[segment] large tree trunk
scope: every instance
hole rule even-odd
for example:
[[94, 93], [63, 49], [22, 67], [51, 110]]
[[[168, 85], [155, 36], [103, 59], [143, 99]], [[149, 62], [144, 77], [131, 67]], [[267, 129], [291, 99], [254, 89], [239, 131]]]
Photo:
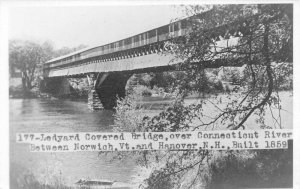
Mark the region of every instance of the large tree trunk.
[[27, 72], [22, 72], [22, 85], [24, 94], [28, 93], [32, 87], [30, 78], [28, 77]]
[[29, 77], [25, 78], [27, 79], [26, 83], [27, 81], [27, 89], [28, 91], [32, 89], [31, 79]]
[[26, 79], [23, 75], [22, 78], [22, 85], [23, 91], [26, 91], [26, 87], [27, 89], [26, 84]]
[[26, 76], [27, 78], [27, 73], [26, 72], [22, 72], [22, 87], [24, 92], [28, 91], [27, 90], [27, 81]]

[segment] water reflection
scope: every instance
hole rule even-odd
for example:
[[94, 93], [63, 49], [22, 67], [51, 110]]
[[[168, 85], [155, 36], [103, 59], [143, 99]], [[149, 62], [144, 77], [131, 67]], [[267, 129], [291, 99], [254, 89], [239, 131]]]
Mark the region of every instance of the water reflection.
[[104, 156], [99, 156], [97, 152], [55, 153], [31, 153], [27, 144], [17, 144], [15, 141], [15, 134], [18, 132], [107, 132], [111, 131], [110, 125], [113, 123], [113, 112], [109, 111], [103, 111], [93, 112], [89, 110], [85, 102], [62, 100], [20, 99], [11, 99], [9, 103], [10, 107], [10, 144], [11, 176], [16, 177], [24, 170], [31, 172], [40, 180], [44, 182], [53, 178], [58, 178], [69, 184], [74, 183], [80, 179], [85, 178], [116, 180], [122, 182], [128, 182], [134, 173], [135, 165], [131, 159], [126, 159], [121, 162], [112, 162]]

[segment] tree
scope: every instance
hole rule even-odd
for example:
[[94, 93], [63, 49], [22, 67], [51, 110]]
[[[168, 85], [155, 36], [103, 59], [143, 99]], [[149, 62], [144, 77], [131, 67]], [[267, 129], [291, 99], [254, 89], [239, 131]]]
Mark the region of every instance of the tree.
[[[201, 123], [187, 129], [197, 129], [201, 127], [212, 126], [217, 123], [223, 124], [231, 122], [230, 129], [237, 129], [241, 128], [250, 116], [258, 110], [263, 115], [265, 105], [271, 106], [275, 104], [280, 111], [280, 107], [277, 102], [280, 101], [276, 89], [280, 78], [280, 82], [289, 82], [287, 78], [283, 79], [281, 75], [292, 75], [292, 42], [293, 36], [292, 32], [293, 22], [291, 14], [292, 9], [291, 5], [286, 4], [284, 5], [220, 5], [216, 6], [211, 10], [199, 16], [193, 17], [189, 21], [193, 29], [186, 37], [173, 40], [171, 44], [172, 48], [171, 52], [176, 56], [176, 59], [185, 60], [176, 69], [185, 71], [186, 75], [175, 87], [179, 89], [182, 99], [177, 102], [175, 108], [185, 108], [188, 114], [194, 112], [196, 108], [200, 108], [198, 113], [188, 119], [199, 119]], [[204, 113], [199, 106], [194, 104], [189, 107], [183, 106], [183, 100], [189, 91], [203, 91], [207, 88], [205, 80], [208, 77], [205, 70], [209, 68], [213, 68], [233, 66], [244, 66], [244, 75], [237, 98], [225, 106], [221, 107], [221, 103], [213, 103], [218, 113], [214, 116], [208, 115], [212, 119], [204, 119]], [[160, 119], [165, 119], [165, 117], [159, 116], [150, 121], [153, 128], [161, 127], [160, 130], [164, 130], [167, 128], [160, 126]], [[185, 128], [185, 124], [179, 123], [183, 126], [176, 126], [176, 131]], [[189, 86], [191, 81], [199, 84], [192, 87]], [[202, 99], [201, 104], [210, 103], [206, 99]], [[279, 68], [285, 68], [284, 74]], [[192, 9], [202, 9], [197, 6]], [[173, 114], [174, 108], [170, 108]], [[192, 25], [196, 20], [197, 24]]]
[[56, 57], [65, 55], [70, 53], [81, 49], [87, 47], [84, 45], [80, 45], [77, 47], [72, 48], [64, 47], [60, 49], [56, 50], [52, 47], [54, 46], [51, 41], [47, 41], [41, 44], [36, 43], [32, 41], [11, 40], [9, 43], [9, 58], [10, 72], [13, 73], [15, 69], [19, 69], [22, 73], [22, 86], [24, 92], [28, 92], [34, 87], [33, 83], [38, 77], [42, 75], [42, 68], [44, 63], [49, 60]]
[[9, 57], [10, 69], [15, 68], [19, 69], [22, 73], [22, 83], [23, 89], [26, 93], [27, 92], [33, 87], [32, 83], [35, 78], [35, 74], [37, 70], [45, 60], [43, 49], [39, 44], [33, 42], [27, 41], [20, 41], [14, 40], [9, 42]]
[[[182, 63], [177, 66], [177, 70], [186, 72], [182, 79], [173, 86], [178, 92], [178, 97], [171, 106], [156, 116], [144, 119], [143, 128], [147, 131], [185, 131], [205, 129], [213, 129], [218, 126], [224, 129], [245, 129], [245, 124], [252, 115], [258, 115], [257, 122], [262, 129], [268, 127], [264, 122], [265, 107], [279, 111], [279, 117], [272, 128], [282, 128], [280, 114], [281, 109], [278, 91], [281, 84], [290, 82], [292, 73], [293, 53], [293, 31], [292, 4], [268, 4], [266, 5], [216, 5], [209, 11], [202, 14], [198, 14], [190, 18], [187, 23], [192, 29], [187, 36], [171, 40], [168, 44], [171, 50], [167, 53], [173, 53], [176, 59], [182, 60]], [[148, 156], [160, 156], [160, 166], [154, 171], [146, 181], [148, 188], [158, 188], [162, 183], [168, 188], [209, 188], [211, 182], [223, 181], [219, 177], [223, 173], [216, 173], [217, 177], [212, 177], [212, 173], [217, 170], [212, 157], [221, 156], [214, 152], [205, 150], [196, 151], [165, 152], [162, 156], [154, 152], [148, 154]], [[189, 91], [196, 91], [200, 92], [206, 89], [207, 68], [233, 67], [237, 66], [245, 66], [243, 79], [241, 79], [239, 88], [233, 93], [228, 93], [225, 104], [218, 96], [214, 99], [201, 98], [199, 102], [187, 105], [183, 102]], [[241, 154], [227, 151], [228, 162], [238, 162], [237, 157]], [[244, 163], [254, 156], [260, 156], [260, 152], [243, 156], [240, 160]], [[191, 6], [188, 12], [199, 12], [204, 7], [198, 6]], [[226, 175], [228, 179], [235, 179], [233, 175]], [[191, 87], [191, 81], [198, 84]], [[204, 182], [207, 186], [199, 186]], [[254, 167], [260, 166], [256, 163]], [[206, 110], [207, 106], [211, 109]], [[214, 178], [219, 178], [213, 181]]]

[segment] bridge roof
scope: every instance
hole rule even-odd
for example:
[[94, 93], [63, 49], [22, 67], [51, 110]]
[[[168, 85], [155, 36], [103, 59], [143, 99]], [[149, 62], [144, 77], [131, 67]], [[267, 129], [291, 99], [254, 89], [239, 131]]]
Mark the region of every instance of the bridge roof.
[[93, 49], [97, 47], [99, 47], [99, 44], [98, 46], [88, 47], [81, 49], [65, 55], [61, 56], [51, 59], [46, 62], [45, 63], [45, 64], [53, 62], [57, 60], [63, 59], [79, 53], [80, 53]]
[[[121, 39], [117, 41], [113, 41], [113, 42], [102, 45], [97, 45], [90, 47], [85, 48], [68, 54], [66, 55], [61, 56], [56, 58], [54, 58], [44, 63], [47, 64], [57, 61], [58, 60], [59, 60], [70, 57], [77, 54], [87, 51], [103, 46], [108, 45], [112, 43], [118, 42], [118, 41], [122, 40], [139, 35], [143, 33], [148, 32], [153, 30], [170, 24], [169, 22], [168, 24], [154, 28], [150, 30], [144, 32], [129, 36], [129, 37], [122, 39]], [[198, 14], [191, 16], [182, 17], [180, 20], [176, 20], [171, 23], [173, 23], [186, 19], [199, 16], [202, 16], [211, 11], [213, 9], [208, 9], [210, 10], [207, 10]], [[221, 25], [216, 28], [222, 28], [228, 26], [226, 25]]]
[[[54, 58], [45, 62], [45, 64], [52, 63], [52, 62], [66, 58], [76, 54], [84, 52], [95, 48], [107, 45], [113, 43], [118, 42], [116, 41], [112, 41], [112, 42], [105, 44], [101, 45], [97, 45], [90, 47], [85, 48], [68, 54]], [[175, 20], [171, 22], [164, 25], [159, 26], [155, 28], [142, 32], [137, 34], [131, 35], [126, 38], [125, 38], [118, 40], [118, 41], [126, 39], [134, 36], [139, 35], [143, 33], [151, 31], [170, 24], [170, 23], [174, 23], [184, 19], [191, 18], [196, 16], [203, 15], [213, 9], [208, 9], [198, 14], [191, 16], [184, 16], [179, 19], [180, 20]]]

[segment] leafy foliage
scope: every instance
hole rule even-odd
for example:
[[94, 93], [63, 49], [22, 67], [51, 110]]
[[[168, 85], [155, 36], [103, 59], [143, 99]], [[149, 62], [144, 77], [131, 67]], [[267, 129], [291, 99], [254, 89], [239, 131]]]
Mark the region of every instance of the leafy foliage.
[[52, 42], [47, 41], [41, 44], [31, 41], [11, 40], [9, 43], [9, 62], [10, 74], [12, 74], [18, 70], [20, 70], [22, 74], [22, 81], [23, 91], [28, 92], [34, 87], [38, 86], [39, 81], [42, 77], [42, 73], [43, 63], [44, 63], [52, 58], [58, 57], [80, 49], [86, 47], [85, 45], [81, 45], [77, 47], [73, 48], [69, 48], [65, 47], [61, 49], [54, 50]]
[[[293, 69], [292, 48], [293, 34], [292, 5], [286, 4], [248, 5], [216, 5], [210, 10], [202, 14], [190, 17], [189, 23], [192, 29], [185, 37], [176, 38], [164, 44], [171, 49], [165, 53], [170, 53], [183, 62], [176, 66], [178, 77], [171, 74], [161, 74], [151, 75], [144, 84], [148, 86], [161, 80], [166, 79], [160, 86], [176, 92], [176, 98], [172, 104], [157, 116], [131, 119], [137, 115], [131, 111], [137, 107], [120, 103], [119, 105], [126, 108], [117, 110], [121, 112], [120, 120], [134, 120], [124, 124], [120, 121], [119, 126], [131, 124], [135, 127], [124, 126], [125, 131], [148, 131], [157, 132], [223, 129], [246, 129], [250, 117], [256, 117], [256, 128], [283, 128], [281, 121], [281, 109], [279, 91], [292, 89], [292, 75]], [[141, 162], [146, 166], [156, 161], [156, 165], [144, 182], [145, 188], [205, 188], [264, 187], [270, 187], [291, 186], [292, 164], [291, 150], [229, 151], [216, 152], [205, 150], [198, 151], [179, 151], [147, 152], [139, 153]], [[186, 98], [191, 91], [206, 94], [224, 87], [218, 78], [221, 69], [225, 73], [223, 78], [234, 86], [225, 86], [227, 93], [207, 98], [203, 96], [193, 103], [187, 103]], [[271, 112], [274, 120], [274, 125], [268, 125], [264, 122], [267, 107]], [[208, 8], [200, 6], [187, 7], [190, 13], [195, 13]], [[273, 114], [273, 110], [277, 111], [278, 119]]]
[[143, 119], [143, 115], [142, 110], [139, 106], [137, 102], [138, 95], [129, 95], [122, 99], [118, 98], [117, 101], [117, 105], [115, 109], [114, 120], [114, 125], [112, 125], [114, 131], [117, 132], [137, 132], [142, 131], [141, 122], [142, 124]]
[[32, 83], [35, 78], [35, 75], [38, 67], [40, 67], [43, 62], [44, 61], [45, 61], [42, 47], [35, 43], [27, 41], [23, 42], [24, 41], [11, 41], [9, 47], [9, 56], [10, 68], [10, 72], [14, 72], [15, 68], [20, 70], [22, 73], [22, 81], [23, 89], [27, 91], [31, 89], [32, 87]]
[[[225, 75], [230, 82], [240, 85], [227, 92], [238, 92], [236, 100], [231, 101], [225, 107], [221, 107], [221, 103], [215, 105], [218, 109], [217, 113], [210, 122], [202, 124], [214, 123], [219, 120], [222, 122], [228, 120], [231, 129], [237, 129], [244, 126], [244, 124], [251, 115], [259, 110], [262, 114], [264, 106], [272, 103], [271, 97], [275, 90], [282, 88], [284, 84], [290, 86], [285, 88], [291, 88], [292, 72], [292, 58], [290, 53], [280, 53], [286, 48], [291, 49], [292, 39], [292, 21], [290, 11], [292, 12], [291, 5], [218, 5], [205, 13], [195, 17], [191, 17], [190, 21], [193, 29], [186, 37], [174, 39], [170, 44], [172, 47], [168, 53], [172, 53], [179, 59], [184, 61], [176, 69], [185, 71], [186, 75], [177, 86], [183, 99], [189, 91], [208, 92], [209, 87], [207, 81], [209, 77], [207, 69], [212, 68], [235, 66], [243, 66], [243, 77], [233, 69], [226, 68], [227, 72]], [[274, 68], [279, 65], [286, 69], [283, 71]], [[202, 7], [192, 7], [196, 11]], [[191, 86], [191, 81], [195, 84]], [[191, 108], [190, 112], [194, 112]]]
[[[183, 61], [175, 68], [187, 74], [175, 85], [179, 93], [175, 102], [168, 108], [156, 116], [145, 120], [144, 125], [148, 131], [175, 131], [213, 129], [218, 126], [229, 129], [246, 129], [245, 125], [251, 116], [257, 115], [256, 123], [259, 128], [282, 128], [280, 115], [281, 109], [278, 91], [285, 89], [292, 89], [292, 52], [293, 30], [292, 5], [286, 4], [263, 4], [261, 5], [217, 5], [207, 12], [190, 18], [189, 23], [192, 29], [185, 37], [176, 38], [166, 44], [170, 49], [167, 53], [172, 53], [176, 59]], [[213, 153], [185, 152], [191, 157], [195, 157], [198, 161], [181, 161], [186, 158], [184, 153], [178, 152], [173, 160], [174, 153], [170, 152], [165, 154], [167, 160], [164, 166], [154, 172], [148, 179], [148, 188], [154, 188], [161, 184], [166, 184], [173, 188], [197, 188], [202, 183], [204, 188], [219, 188], [224, 184], [232, 182], [243, 185], [239, 180], [246, 180], [253, 176], [254, 180], [264, 184], [261, 177], [271, 178], [275, 173], [281, 172], [279, 167], [284, 166], [284, 161], [271, 157], [272, 151], [267, 151], [263, 153], [258, 152], [253, 154], [249, 152], [247, 156], [241, 158], [239, 153], [228, 152], [219, 156]], [[196, 103], [190, 104], [185, 103], [185, 98], [189, 92], [194, 91], [208, 93], [211, 69], [218, 69], [227, 66], [227, 80], [237, 85], [227, 92], [224, 98], [220, 96], [212, 99], [202, 98]], [[279, 115], [278, 119], [273, 116], [276, 121], [276, 125], [267, 127], [264, 117], [268, 106], [271, 110], [275, 108]], [[188, 184], [180, 185], [182, 180], [178, 179], [189, 173], [194, 173]], [[276, 167], [267, 173], [261, 166], [265, 163]], [[192, 12], [197, 12], [206, 8], [199, 6], [187, 7]], [[242, 67], [241, 73], [229, 67]], [[194, 170], [205, 170], [207, 174], [202, 174]], [[254, 175], [260, 175], [260, 179]], [[282, 174], [290, 175], [286, 172]], [[281, 177], [277, 174], [276, 178]], [[272, 185], [269, 179], [268, 183]]]

